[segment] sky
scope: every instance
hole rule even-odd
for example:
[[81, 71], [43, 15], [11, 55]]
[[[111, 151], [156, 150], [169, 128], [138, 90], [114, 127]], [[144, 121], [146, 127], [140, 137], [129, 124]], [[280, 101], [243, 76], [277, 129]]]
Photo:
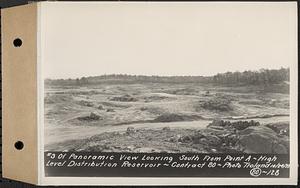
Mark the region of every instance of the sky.
[[41, 54], [43, 65], [43, 73], [45, 78], [75, 78], [85, 76], [94, 76], [106, 74], [121, 74], [142, 75], [179, 76], [184, 75], [207, 76], [228, 71], [258, 70], [262, 68], [274, 68], [289, 67], [293, 63], [297, 63], [297, 26], [296, 3], [206, 3], [120, 3], [114, 2], [110, 3], [88, 2], [47, 2], [42, 4], [41, 19]]

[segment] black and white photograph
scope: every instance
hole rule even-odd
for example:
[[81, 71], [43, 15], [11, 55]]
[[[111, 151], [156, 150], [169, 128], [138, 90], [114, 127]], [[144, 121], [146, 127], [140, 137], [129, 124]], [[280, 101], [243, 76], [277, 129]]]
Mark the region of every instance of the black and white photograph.
[[87, 14], [80, 14], [76, 22], [72, 22], [72, 17], [78, 12], [72, 11], [64, 16], [65, 6], [56, 7], [55, 12], [48, 8], [47, 26], [48, 30], [44, 34], [46, 46], [43, 54], [44, 94], [44, 123], [45, 151], [88, 152], [168, 153], [241, 153], [290, 154], [290, 67], [295, 60], [293, 48], [294, 36], [289, 34], [294, 26], [291, 22], [289, 8], [272, 4], [257, 6], [253, 13], [255, 3], [237, 8], [232, 4], [222, 4], [210, 9], [205, 6], [186, 6], [186, 4], [152, 4], [152, 6], [142, 6], [131, 4], [129, 12], [124, 3], [114, 7], [110, 4], [91, 7], [86, 12], [84, 4], [75, 8]]
[[296, 185], [298, 181], [298, 73], [297, 2], [174, 2], [141, 1], [137, 2], [78, 1], [74, 2], [42, 1], [1, 9], [2, 65], [2, 163], [3, 178], [44, 186], [158, 186], [241, 185]]

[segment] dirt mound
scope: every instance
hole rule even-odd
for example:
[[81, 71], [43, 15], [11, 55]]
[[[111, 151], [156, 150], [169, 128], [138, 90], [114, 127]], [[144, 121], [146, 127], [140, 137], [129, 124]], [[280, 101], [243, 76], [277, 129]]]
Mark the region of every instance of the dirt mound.
[[289, 136], [289, 122], [279, 122], [275, 123], [271, 123], [266, 125], [266, 126], [274, 131], [278, 134], [280, 135], [284, 135]]
[[170, 122], [187, 121], [192, 121], [202, 119], [202, 117], [197, 115], [187, 115], [179, 114], [175, 114], [169, 113], [171, 114], [163, 114], [154, 119], [153, 122]]
[[278, 137], [277, 133], [271, 129], [266, 126], [259, 126], [255, 127], [249, 127], [246, 129], [240, 132], [241, 138], [240, 136], [239, 142], [242, 147], [244, 147], [246, 153], [267, 153], [278, 154], [282, 153], [283, 154], [287, 154], [289, 151], [289, 147], [287, 139], [287, 137], [283, 138]]
[[233, 109], [232, 103], [232, 99], [228, 97], [222, 96], [216, 96], [206, 101], [201, 101], [199, 102], [199, 106], [196, 107], [196, 110], [200, 110], [198, 109], [201, 108], [208, 110], [223, 111], [221, 112], [228, 111], [232, 111]]
[[71, 90], [73, 91], [69, 91], [68, 93], [74, 95], [89, 95], [87, 96], [94, 95], [102, 93], [96, 90], [82, 91], [84, 90]]
[[238, 138], [239, 138], [237, 134], [229, 131], [228, 130], [222, 131], [220, 132], [215, 130], [209, 129], [205, 130], [201, 130], [191, 132], [193, 133], [182, 135], [178, 135], [175, 137], [171, 137], [168, 142], [176, 142], [188, 144], [189, 146], [193, 146], [195, 148], [200, 148], [210, 152], [221, 152], [234, 153], [243, 152], [241, 147], [238, 144]]
[[115, 112], [115, 110], [110, 108], [105, 110], [107, 111], [105, 112]]
[[89, 101], [81, 100], [80, 102], [79, 100], [77, 104], [82, 105], [80, 106], [92, 107], [95, 105], [93, 103]]
[[160, 115], [165, 113], [165, 110], [159, 107], [155, 107], [149, 106], [150, 107], [145, 106], [143, 107], [141, 107], [140, 110], [142, 111], [146, 111], [152, 114], [159, 115]]
[[210, 127], [231, 127], [237, 130], [243, 130], [249, 127], [254, 126], [258, 126], [261, 124], [258, 122], [253, 120], [249, 121], [237, 121], [233, 122], [221, 120], [212, 120], [214, 121], [207, 126]]
[[218, 146], [222, 143], [222, 140], [217, 136], [212, 134], [208, 134], [204, 136], [200, 141], [200, 143], [206, 143], [207, 145]]
[[163, 91], [166, 93], [176, 95], [193, 95], [198, 94], [198, 90], [197, 90], [193, 88], [183, 88], [179, 89], [174, 89]]
[[104, 109], [104, 105], [106, 107], [121, 108], [127, 108], [131, 106], [124, 104], [119, 104], [116, 102], [117, 103], [111, 102], [101, 102], [101, 103], [103, 106]]
[[[221, 139], [221, 143], [222, 147], [218, 149], [228, 152], [237, 151], [241, 152], [250, 153], [282, 153], [286, 154], [289, 150], [289, 141], [288, 136], [284, 135], [282, 130], [285, 130], [288, 126], [282, 123], [276, 124], [270, 124], [266, 126], [262, 125], [255, 121], [238, 121], [234, 122], [219, 120], [215, 120], [207, 126], [212, 129], [216, 131], [210, 132]], [[202, 140], [208, 136], [202, 134], [202, 135]], [[221, 133], [223, 134], [219, 134], [218, 131]], [[209, 144], [213, 145], [212, 143]]]
[[94, 112], [91, 112], [90, 115], [86, 116], [78, 117], [77, 119], [81, 121], [96, 121], [102, 119], [101, 116]]
[[126, 131], [126, 134], [130, 135], [131, 134], [135, 133], [137, 131], [133, 128], [135, 127], [131, 127], [129, 126]]
[[47, 104], [54, 104], [66, 102], [72, 100], [72, 96], [66, 95], [51, 95], [49, 94], [45, 96], [44, 99], [44, 103]]
[[170, 131], [172, 129], [169, 127], [163, 127], [163, 129], [161, 130], [166, 131]]
[[151, 96], [147, 96], [142, 98], [146, 101], [145, 102], [149, 103], [147, 102], [160, 101], [171, 98], [166, 96], [153, 95]]
[[213, 153], [260, 153], [285, 154], [289, 152], [289, 140], [287, 136], [280, 137], [276, 132], [269, 128], [261, 125], [262, 126], [252, 126], [240, 131], [234, 131], [235, 129], [226, 128], [222, 130], [208, 129], [193, 130], [189, 129], [176, 129], [167, 127], [160, 129], [148, 129], [142, 128], [140, 129], [129, 126], [125, 132], [106, 132], [75, 143], [61, 143], [61, 148], [71, 151], [86, 151], [109, 152], [161, 152], [176, 153], [180, 152]]
[[184, 117], [180, 115], [176, 114], [165, 114], [161, 115], [154, 119], [154, 122], [173, 122], [180, 121], [184, 121]]
[[[156, 129], [137, 129], [129, 126], [125, 132], [108, 132], [93, 136], [93, 137], [76, 142], [69, 142], [61, 143], [60, 148], [66, 151], [79, 151], [102, 152], [142, 152], [165, 153], [179, 153], [177, 152], [185, 153], [189, 152], [202, 153], [206, 153], [209, 151], [205, 149], [205, 144], [201, 144], [195, 145], [190, 141], [192, 133], [195, 131], [186, 129], [172, 129], [168, 130]], [[167, 138], [175, 138], [172, 140]]]
[[110, 100], [113, 101], [128, 102], [135, 102], [139, 100], [127, 94], [125, 95], [111, 98]]

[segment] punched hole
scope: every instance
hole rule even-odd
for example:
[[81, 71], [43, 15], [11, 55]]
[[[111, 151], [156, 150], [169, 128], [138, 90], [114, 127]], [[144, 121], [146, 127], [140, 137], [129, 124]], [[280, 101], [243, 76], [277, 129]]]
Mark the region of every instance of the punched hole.
[[22, 44], [22, 40], [20, 38], [16, 38], [13, 42], [13, 45], [16, 47], [20, 47]]
[[17, 150], [22, 150], [24, 146], [24, 143], [21, 141], [17, 141], [17, 143], [16, 141], [14, 145]]

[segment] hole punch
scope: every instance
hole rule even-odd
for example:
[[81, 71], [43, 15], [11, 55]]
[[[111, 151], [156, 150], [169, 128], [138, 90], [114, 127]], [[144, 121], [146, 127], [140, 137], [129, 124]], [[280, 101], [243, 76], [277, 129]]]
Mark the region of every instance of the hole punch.
[[24, 143], [21, 141], [17, 141], [17, 143], [16, 141], [14, 145], [17, 150], [22, 150], [24, 146]]
[[13, 42], [13, 45], [16, 47], [21, 47], [22, 45], [22, 40], [20, 38], [16, 38]]

